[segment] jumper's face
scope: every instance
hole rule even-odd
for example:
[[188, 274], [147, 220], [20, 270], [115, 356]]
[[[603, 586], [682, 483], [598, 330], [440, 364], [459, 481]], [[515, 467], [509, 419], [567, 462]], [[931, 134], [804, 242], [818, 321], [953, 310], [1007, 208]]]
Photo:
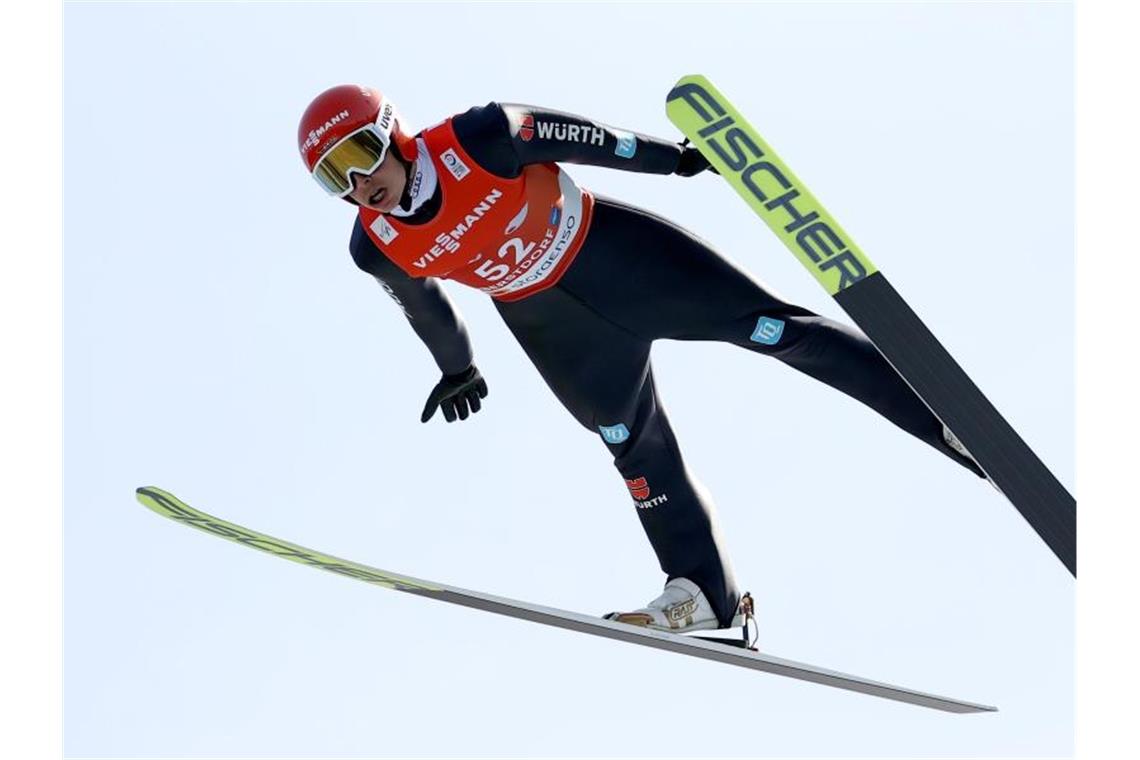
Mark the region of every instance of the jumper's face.
[[397, 206], [403, 194], [407, 180], [406, 173], [403, 165], [393, 154], [394, 147], [391, 147], [380, 166], [370, 174], [355, 172], [350, 174], [354, 188], [348, 196], [362, 206], [383, 213], [389, 213]]

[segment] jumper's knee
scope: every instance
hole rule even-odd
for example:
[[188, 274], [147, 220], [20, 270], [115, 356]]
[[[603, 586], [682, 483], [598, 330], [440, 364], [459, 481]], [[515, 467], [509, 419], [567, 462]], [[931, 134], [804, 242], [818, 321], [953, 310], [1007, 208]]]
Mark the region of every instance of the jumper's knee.
[[734, 326], [732, 341], [744, 347], [754, 351], [779, 358], [794, 356], [805, 351], [812, 351], [816, 342], [814, 337], [820, 330], [820, 317], [812, 316], [791, 315], [779, 313], [757, 312], [741, 319]]

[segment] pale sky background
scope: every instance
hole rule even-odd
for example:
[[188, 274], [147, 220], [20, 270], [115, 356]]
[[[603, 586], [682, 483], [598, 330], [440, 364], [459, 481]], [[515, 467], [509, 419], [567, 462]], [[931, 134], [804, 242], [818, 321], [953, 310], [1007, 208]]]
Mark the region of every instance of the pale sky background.
[[[482, 294], [451, 285], [491, 391], [484, 411], [463, 425], [419, 424], [417, 415], [438, 371], [395, 306], [346, 253], [353, 210], [324, 196], [296, 157], [295, 122], [314, 93], [355, 80], [380, 87], [418, 128], [490, 99], [548, 105], [649, 134], [673, 136], [663, 98], [680, 75], [704, 72], [754, 124], [884, 272], [1061, 481], [1073, 489], [1073, 121], [1072, 8], [1064, 4], [815, 5], [67, 5], [65, 16], [65, 753], [77, 757], [186, 756], [1059, 756], [1073, 751], [1073, 580], [1004, 498], [854, 402], [766, 358], [718, 344], [657, 344], [657, 381], [690, 466], [715, 497], [739, 580], [757, 597], [765, 652], [1001, 708], [995, 715], [954, 716], [433, 603], [282, 562], [161, 520], [134, 502], [133, 487], [158, 484], [203, 509], [276, 536], [386, 569], [553, 606], [599, 614], [652, 599], [663, 579], [605, 446], [560, 408]], [[570, 166], [581, 184], [667, 215], [698, 233], [787, 298], [838, 319], [845, 316], [727, 185], [709, 174], [689, 180]]]

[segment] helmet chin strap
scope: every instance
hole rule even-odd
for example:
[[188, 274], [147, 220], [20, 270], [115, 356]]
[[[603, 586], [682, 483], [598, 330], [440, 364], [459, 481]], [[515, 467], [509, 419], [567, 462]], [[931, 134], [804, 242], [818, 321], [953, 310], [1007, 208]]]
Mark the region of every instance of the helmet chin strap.
[[425, 143], [417, 137], [416, 159], [403, 162], [405, 169], [405, 186], [398, 205], [391, 213], [399, 217], [430, 218], [438, 210], [440, 203], [439, 180]]
[[411, 194], [413, 170], [415, 166], [415, 161], [410, 162], [405, 160], [400, 151], [394, 146], [393, 153], [403, 166], [405, 171], [405, 185], [398, 205], [406, 211], [410, 210], [412, 201]]

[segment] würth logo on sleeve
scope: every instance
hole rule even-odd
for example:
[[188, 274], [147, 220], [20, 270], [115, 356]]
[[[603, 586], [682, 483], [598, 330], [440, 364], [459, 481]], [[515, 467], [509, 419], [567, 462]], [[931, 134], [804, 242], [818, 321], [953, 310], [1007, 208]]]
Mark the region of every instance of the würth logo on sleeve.
[[[593, 144], [601, 146], [605, 144], [605, 130], [601, 127], [590, 125], [583, 125], [544, 121], [536, 121], [533, 115], [527, 113], [521, 119], [517, 135], [524, 141], [529, 142], [537, 136], [540, 139]], [[627, 146], [621, 150], [617, 151], [619, 155], [632, 155]]]
[[593, 144], [600, 146], [605, 145], [605, 131], [602, 127], [554, 122], [539, 121], [536, 126], [537, 136], [542, 139]]
[[658, 505], [667, 501], [667, 495], [663, 494], [650, 498], [651, 493], [651, 489], [645, 477], [639, 477], [634, 479], [628, 479], [625, 481], [635, 502], [635, 506], [639, 509], [648, 509]]

